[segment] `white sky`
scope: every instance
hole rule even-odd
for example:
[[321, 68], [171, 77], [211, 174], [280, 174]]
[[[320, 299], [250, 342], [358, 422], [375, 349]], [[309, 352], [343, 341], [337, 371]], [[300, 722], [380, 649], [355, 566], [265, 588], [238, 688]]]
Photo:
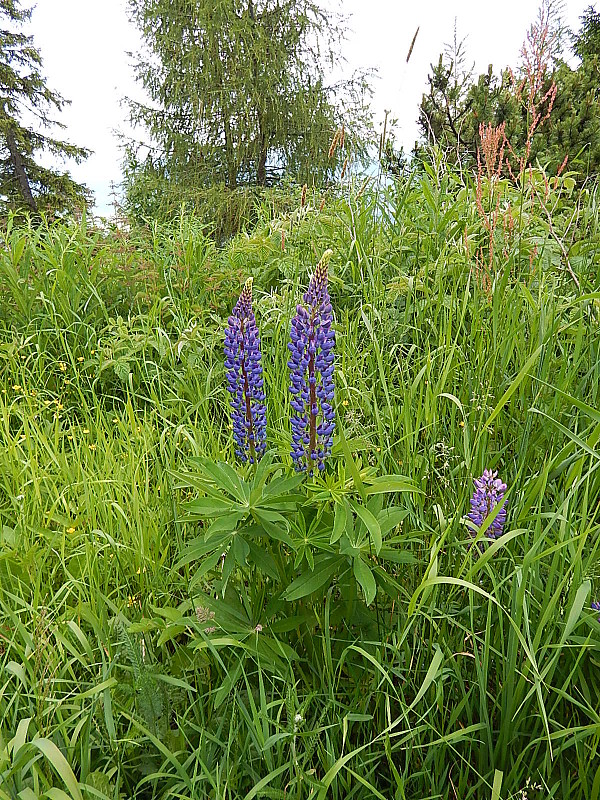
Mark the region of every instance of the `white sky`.
[[[412, 149], [417, 133], [416, 120], [421, 96], [425, 88], [430, 64], [437, 61], [444, 44], [452, 40], [455, 17], [459, 40], [465, 37], [468, 66], [475, 62], [476, 75], [485, 71], [491, 62], [496, 73], [509, 64], [516, 67], [520, 48], [528, 28], [536, 16], [540, 0], [453, 0], [424, 0], [409, 2], [397, 0], [330, 0], [331, 6], [351, 17], [349, 23], [352, 30], [344, 49], [348, 69], [374, 67], [380, 75], [374, 82], [376, 122], [381, 123], [386, 108], [399, 120], [399, 142]], [[61, 120], [68, 128], [60, 135], [75, 144], [91, 148], [95, 153], [81, 165], [70, 164], [69, 169], [75, 178], [87, 184], [96, 194], [96, 213], [110, 214], [110, 185], [119, 182], [121, 157], [115, 131], [128, 132], [126, 109], [119, 104], [124, 96], [141, 96], [135, 84], [126, 51], [136, 51], [139, 46], [137, 31], [128, 21], [125, 0], [38, 0], [27, 32], [32, 33], [44, 60], [43, 68], [50, 87], [73, 102], [62, 113]], [[573, 29], [579, 28], [579, 17], [592, 0], [566, 0], [563, 6], [565, 22]], [[420, 30], [410, 61], [406, 65], [406, 56], [417, 25]]]

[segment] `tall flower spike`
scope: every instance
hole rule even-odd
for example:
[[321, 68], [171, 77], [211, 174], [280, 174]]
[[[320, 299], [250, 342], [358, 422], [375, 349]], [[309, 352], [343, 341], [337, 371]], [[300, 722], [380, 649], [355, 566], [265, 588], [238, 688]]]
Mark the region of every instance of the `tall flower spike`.
[[307, 471], [311, 476], [316, 468], [323, 471], [325, 460], [331, 450], [335, 426], [334, 395], [334, 356], [335, 334], [332, 328], [332, 308], [327, 287], [328, 277], [327, 265], [333, 251], [326, 250], [311, 279], [308, 290], [303, 296], [304, 304], [299, 304], [291, 325], [288, 366], [290, 374], [292, 446], [291, 455], [297, 471]]
[[[592, 601], [591, 604], [591, 608], [596, 611], [600, 611], [600, 602], [598, 601]], [[600, 615], [598, 618], [598, 622], [600, 623]]]
[[497, 476], [497, 472], [486, 469], [480, 478], [474, 480], [475, 490], [470, 502], [470, 512], [467, 517], [479, 528], [498, 503], [503, 503], [488, 530], [491, 537], [496, 538], [502, 535], [504, 525], [506, 521], [506, 512], [504, 496], [507, 486]]
[[236, 445], [236, 453], [243, 462], [250, 460], [252, 464], [264, 453], [266, 446], [266, 409], [259, 335], [252, 307], [252, 277], [246, 283], [229, 319], [225, 334], [225, 363], [232, 410], [233, 434]]

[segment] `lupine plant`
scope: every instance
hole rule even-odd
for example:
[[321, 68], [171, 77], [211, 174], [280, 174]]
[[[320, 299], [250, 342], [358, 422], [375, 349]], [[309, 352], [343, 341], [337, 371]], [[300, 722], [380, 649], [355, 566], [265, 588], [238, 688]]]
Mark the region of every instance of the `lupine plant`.
[[229, 319], [225, 334], [225, 363], [232, 410], [233, 434], [236, 445], [236, 454], [244, 462], [248, 460], [253, 463], [263, 455], [266, 447], [266, 413], [260, 339], [252, 306], [252, 277], [246, 283]]
[[289, 348], [290, 391], [292, 395], [291, 406], [294, 412], [291, 417], [292, 437], [291, 455], [297, 471], [306, 471], [312, 476], [315, 467], [324, 470], [326, 456], [330, 453], [335, 425], [334, 394], [334, 354], [335, 334], [332, 328], [332, 308], [328, 291], [328, 275], [327, 264], [332, 252], [328, 249], [319, 263], [303, 298], [305, 304], [298, 304], [297, 312], [292, 321]]
[[[252, 307], [252, 282], [249, 278], [228, 322], [225, 339], [226, 368], [237, 456], [257, 465], [251, 478], [243, 481], [229, 465], [196, 458], [193, 484], [207, 495], [187, 504], [187, 520], [201, 520], [209, 527], [185, 549], [180, 565], [202, 559], [196, 579], [213, 572], [213, 584], [224, 598], [229, 583], [241, 576], [237, 594], [248, 594], [247, 608], [254, 610], [246, 621], [254, 629], [262, 629], [285, 611], [285, 605], [313, 595], [319, 608], [334, 577], [342, 600], [331, 616], [350, 620], [356, 612], [357, 589], [360, 585], [367, 605], [373, 602], [378, 586], [395, 595], [400, 590], [393, 577], [372, 559], [382, 556], [395, 560], [396, 528], [408, 511], [392, 506], [384, 507], [384, 494], [419, 491], [400, 475], [375, 476], [374, 471], [359, 473], [341, 429], [340, 438], [345, 461], [340, 466], [337, 485], [331, 487], [320, 484], [317, 496], [304, 481], [304, 475], [289, 476], [287, 468], [266, 451], [264, 391], [259, 338]], [[292, 457], [296, 471], [316, 478], [320, 474], [331, 451], [335, 424], [334, 395], [334, 332], [332, 328], [332, 308], [328, 291], [328, 262], [332, 251], [327, 250], [318, 264], [292, 322], [289, 360], [291, 401]], [[234, 609], [206, 593], [201, 602], [221, 619], [234, 614]], [[263, 609], [266, 577], [276, 602]], [[186, 486], [190, 475], [180, 474]]]
[[468, 517], [477, 527], [481, 527], [486, 519], [498, 504], [502, 504], [499, 509], [489, 528], [489, 535], [494, 538], [501, 536], [506, 519], [506, 510], [504, 496], [507, 487], [498, 476], [498, 472], [486, 469], [480, 478], [474, 480], [475, 490], [470, 502], [470, 510]]

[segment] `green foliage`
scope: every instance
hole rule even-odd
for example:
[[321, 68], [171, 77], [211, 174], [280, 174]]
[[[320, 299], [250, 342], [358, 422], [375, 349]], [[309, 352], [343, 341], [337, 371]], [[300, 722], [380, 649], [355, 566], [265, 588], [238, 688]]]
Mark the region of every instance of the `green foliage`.
[[[506, 145], [502, 174], [519, 171], [521, 157], [525, 164], [542, 164], [550, 175], [560, 174], [565, 158], [579, 181], [598, 172], [600, 161], [600, 118], [597, 101], [598, 61], [592, 54], [596, 18], [590, 10], [582, 19], [582, 28], [574, 40], [574, 52], [590, 52], [574, 70], [558, 55], [561, 27], [551, 19], [551, 4], [546, 3], [530, 30], [522, 52], [522, 63], [517, 71], [505, 70], [497, 77], [491, 67], [475, 81], [464, 67], [465, 54], [462, 42], [446, 50], [429, 76], [429, 92], [423, 95], [419, 116], [419, 127], [426, 141], [437, 144], [450, 162], [468, 169], [476, 168], [483, 148], [480, 125], [503, 126]], [[427, 159], [427, 149], [417, 145], [417, 152]]]
[[576, 54], [582, 61], [586, 61], [600, 58], [600, 13], [596, 11], [594, 7], [590, 5], [584, 12], [580, 19], [581, 24], [580, 29], [577, 34], [573, 37], [573, 49]]
[[89, 151], [46, 135], [22, 123], [23, 110], [33, 113], [44, 129], [52, 125], [64, 126], [48, 117], [49, 109], [61, 110], [67, 102], [59, 95], [48, 88], [41, 72], [42, 59], [39, 52], [33, 45], [32, 37], [14, 30], [30, 19], [31, 10], [20, 9], [20, 0], [1, 0], [0, 9], [0, 209], [4, 215], [10, 210], [26, 211], [60, 217], [76, 209], [83, 210], [90, 199], [90, 191], [84, 186], [77, 183], [66, 173], [40, 164], [36, 155], [40, 150], [62, 158], [70, 158], [80, 162], [89, 155]]
[[[186, 504], [185, 519], [209, 522], [199, 537], [187, 544], [177, 566], [200, 561], [190, 584], [195, 587], [201, 579], [211, 589], [201, 599], [202, 604], [212, 610], [217, 619], [235, 621], [256, 630], [268, 626], [273, 630], [294, 628], [295, 636], [307, 625], [311, 631], [318, 616], [313, 610], [321, 608], [335, 579], [337, 608], [330, 618], [331, 625], [357, 625], [365, 621], [357, 601], [359, 586], [367, 606], [373, 602], [378, 586], [395, 597], [400, 587], [382, 566], [372, 569], [369, 562], [375, 556], [394, 564], [411, 563], [414, 557], [402, 550], [403, 537], [392, 535], [409, 510], [383, 503], [385, 493], [420, 491], [402, 476], [360, 474], [344, 439], [339, 449], [347, 457], [340, 462], [336, 481], [320, 479], [313, 484], [298, 476], [288, 477], [285, 469], [268, 455], [263, 458], [251, 480], [242, 481], [228, 464], [195, 459], [196, 474], [179, 474], [178, 487], [199, 489], [204, 495]], [[229, 593], [234, 603], [213, 602], [211, 594], [215, 591], [225, 598]], [[281, 636], [277, 646], [284, 646]], [[304, 600], [310, 596], [310, 607]]]
[[[599, 595], [600, 287], [600, 209], [596, 184], [578, 188], [571, 174], [552, 181], [538, 169], [520, 183], [483, 177], [479, 194], [472, 180], [433, 158], [420, 172], [371, 190], [363, 185], [325, 199], [313, 191], [278, 216], [260, 207], [256, 226], [218, 247], [203, 222], [186, 213], [142, 228], [95, 230], [89, 223], [25, 226], [10, 218], [0, 256], [0, 798], [171, 798], [425, 798], [593, 798], [597, 792], [600, 624], [589, 603]], [[326, 474], [312, 482], [292, 474], [286, 344], [298, 297], [320, 252], [331, 247], [330, 290], [335, 313], [337, 438]], [[257, 469], [235, 465], [222, 354], [224, 321], [247, 275], [253, 275], [267, 391], [270, 452]], [[509, 516], [503, 537], [491, 542], [465, 525], [473, 476], [497, 468], [509, 487]]]
[[[139, 56], [135, 69], [137, 78], [151, 98], [152, 106], [129, 100], [132, 122], [148, 132], [148, 147], [129, 143], [126, 158], [127, 210], [139, 216], [150, 206], [161, 211], [186, 199], [201, 209], [206, 201], [212, 210], [211, 193], [215, 187], [238, 212], [241, 186], [262, 187], [278, 184], [282, 177], [311, 185], [326, 185], [340, 168], [345, 158], [365, 154], [364, 136], [369, 127], [369, 115], [364, 100], [367, 87], [363, 76], [333, 86], [327, 82], [326, 71], [340, 57], [335, 43], [340, 33], [328, 15], [316, 3], [293, 0], [284, 4], [270, 0], [232, 0], [216, 3], [212, 0], [129, 0], [131, 16], [141, 33], [148, 52]], [[343, 139], [330, 151], [332, 138], [345, 125]]]

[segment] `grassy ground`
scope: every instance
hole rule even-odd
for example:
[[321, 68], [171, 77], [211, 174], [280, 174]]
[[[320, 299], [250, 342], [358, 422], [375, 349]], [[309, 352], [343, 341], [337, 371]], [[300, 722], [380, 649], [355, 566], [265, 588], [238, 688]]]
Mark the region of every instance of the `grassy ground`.
[[[264, 215], [257, 228], [219, 248], [190, 216], [135, 231], [95, 231], [85, 223], [38, 229], [8, 226], [0, 259], [0, 798], [419, 798], [598, 798], [600, 794], [600, 625], [590, 603], [600, 597], [600, 228], [597, 186], [575, 194], [567, 176], [548, 189], [537, 174], [520, 188], [496, 182], [475, 201], [475, 188], [442, 168], [390, 187], [349, 188], [319, 211], [320, 197], [282, 217]], [[290, 541], [274, 541], [275, 531], [254, 514], [250, 557], [241, 538], [226, 540], [233, 559], [208, 564], [201, 558], [206, 522], [194, 522], [184, 504], [216, 489], [197, 456], [235, 465], [222, 358], [223, 326], [246, 275], [255, 277], [255, 308], [262, 337], [274, 479], [291, 473], [286, 341], [297, 300], [323, 250], [332, 248], [330, 287], [335, 316], [338, 434], [331, 463], [321, 483], [305, 485], [284, 515]], [[508, 485], [508, 522], [501, 540], [477, 542], [465, 522], [473, 481], [486, 467], [497, 469]], [[302, 596], [288, 587], [310, 577], [331, 554], [367, 564], [378, 589], [369, 605], [361, 581], [336, 570]], [[349, 509], [341, 542], [352, 541], [352, 552], [314, 532], [334, 529], [338, 505]], [[362, 502], [378, 518], [385, 545], [373, 552]], [[371, 488], [383, 474], [401, 475], [407, 490], [396, 480], [385, 500]], [[488, 224], [497, 208], [491, 252]], [[250, 468], [237, 466], [240, 477], [251, 483]]]

